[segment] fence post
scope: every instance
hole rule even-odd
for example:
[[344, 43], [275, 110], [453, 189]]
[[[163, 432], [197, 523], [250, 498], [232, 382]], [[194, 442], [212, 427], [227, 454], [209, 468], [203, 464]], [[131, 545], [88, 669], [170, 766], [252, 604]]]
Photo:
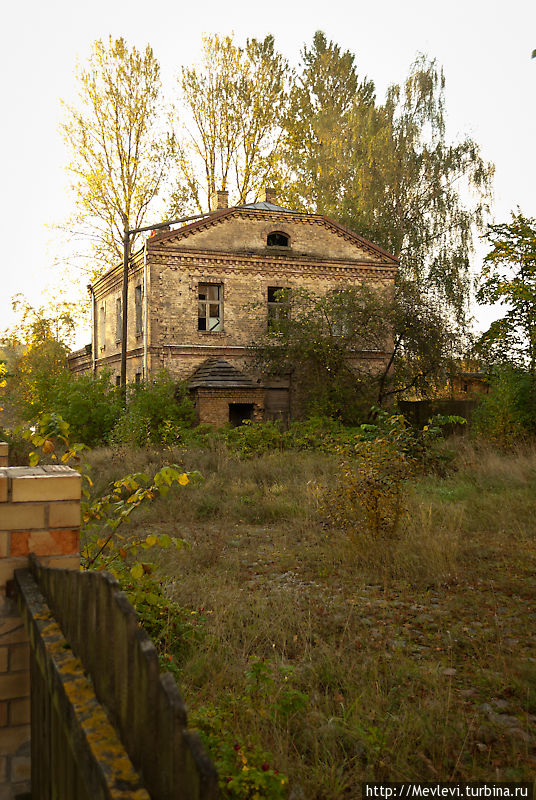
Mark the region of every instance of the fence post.
[[15, 569], [28, 567], [28, 553], [33, 552], [44, 565], [78, 570], [80, 561], [79, 548], [81, 479], [77, 472], [66, 466], [7, 467], [7, 445], [0, 443], [0, 800], [10, 800], [17, 795], [30, 791], [30, 691], [28, 639], [13, 597], [13, 579]]

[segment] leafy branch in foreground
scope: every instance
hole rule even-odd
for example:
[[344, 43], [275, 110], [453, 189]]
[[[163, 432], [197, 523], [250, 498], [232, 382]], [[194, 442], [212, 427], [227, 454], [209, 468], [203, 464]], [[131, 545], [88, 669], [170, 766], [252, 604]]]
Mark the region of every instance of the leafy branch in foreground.
[[[128, 557], [137, 557], [139, 549], [147, 550], [153, 547], [167, 548], [173, 545], [179, 550], [185, 545], [184, 540], [164, 534], [151, 534], [132, 537], [125, 536], [115, 533], [120, 526], [129, 521], [133, 511], [141, 505], [166, 495], [174, 485], [186, 486], [192, 478], [200, 478], [199, 472], [186, 473], [174, 464], [160, 468], [152, 480], [144, 473], [134, 473], [115, 480], [109, 493], [95, 500], [84, 502], [82, 506], [82, 528], [85, 539], [82, 549], [82, 561], [84, 569], [106, 569], [114, 574], [123, 569], [122, 562], [127, 562]], [[152, 565], [136, 561], [129, 571], [133, 578], [140, 578], [143, 574], [152, 572]]]
[[[124, 476], [113, 482], [110, 492], [95, 499], [90, 498], [90, 489], [93, 485], [89, 472], [89, 465], [81, 459], [81, 453], [89, 448], [81, 443], [71, 443], [69, 437], [70, 426], [60, 415], [49, 413], [41, 415], [33, 427], [22, 431], [22, 436], [53, 461], [59, 460], [65, 464], [70, 463], [81, 475], [83, 484], [82, 489], [84, 499], [81, 505], [81, 531], [83, 539], [81, 557], [83, 569], [106, 569], [117, 577], [124, 577], [126, 562], [136, 558], [140, 549], [147, 550], [154, 547], [165, 548], [173, 546], [180, 550], [185, 544], [184, 540], [164, 534], [146, 534], [130, 537], [116, 533], [119, 527], [130, 520], [131, 513], [141, 505], [167, 495], [172, 488], [177, 485], [184, 487], [193, 479], [201, 479], [200, 472], [185, 472], [176, 465], [165, 465], [150, 479], [147, 474], [140, 472]], [[136, 561], [129, 569], [132, 578], [140, 578], [154, 569], [151, 564]], [[41, 457], [36, 450], [30, 453], [30, 466], [37, 466]]]

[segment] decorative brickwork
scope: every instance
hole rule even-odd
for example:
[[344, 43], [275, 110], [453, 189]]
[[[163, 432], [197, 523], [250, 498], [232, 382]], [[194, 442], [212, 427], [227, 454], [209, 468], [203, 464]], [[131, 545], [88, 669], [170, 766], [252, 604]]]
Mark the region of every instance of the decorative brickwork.
[[[250, 346], [266, 329], [268, 322], [268, 297], [274, 287], [301, 288], [320, 294], [365, 283], [380, 289], [393, 289], [398, 263], [397, 259], [364, 238], [322, 215], [299, 213], [275, 205], [273, 192], [269, 190], [260, 203], [226, 209], [222, 194], [216, 210], [204, 219], [151, 237], [131, 260], [129, 275], [127, 350], [127, 381], [150, 379], [165, 368], [177, 379], [187, 379], [206, 359], [223, 358], [266, 390], [270, 388], [256, 371]], [[70, 363], [72, 370], [110, 368], [116, 378], [120, 371], [120, 343], [116, 337], [116, 304], [122, 289], [122, 265], [116, 265], [92, 286], [94, 330], [92, 349], [71, 354]], [[384, 351], [359, 355], [378, 370], [389, 361], [391, 343], [387, 329]], [[206, 296], [208, 286], [212, 286], [216, 302], [211, 305]], [[222, 409], [207, 415], [223, 419]], [[140, 331], [139, 320], [147, 320]], [[300, 387], [290, 387], [291, 395]]]
[[[81, 479], [78, 473], [66, 466], [22, 467], [8, 467], [4, 465], [0, 469], [0, 754], [0, 800], [8, 800], [30, 789], [30, 743], [28, 642], [21, 617], [16, 609], [13, 597], [13, 579], [15, 569], [28, 566], [28, 553], [34, 552], [44, 564], [72, 569], [79, 569], [79, 538]], [[4, 454], [7, 462], [7, 445], [0, 444], [0, 457]]]

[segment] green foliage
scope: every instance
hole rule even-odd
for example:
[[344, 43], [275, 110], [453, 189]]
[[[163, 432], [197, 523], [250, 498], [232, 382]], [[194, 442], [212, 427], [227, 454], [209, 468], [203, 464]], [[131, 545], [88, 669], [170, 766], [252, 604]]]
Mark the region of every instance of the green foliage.
[[237, 742], [234, 720], [239, 708], [247, 708], [250, 714], [257, 717], [260, 723], [258, 733], [259, 740], [264, 727], [276, 730], [292, 728], [309, 704], [309, 696], [295, 686], [294, 666], [290, 665], [277, 665], [264, 658], [252, 658], [243, 678], [243, 692], [237, 695], [228, 694], [217, 707], [211, 704], [201, 706], [190, 713], [190, 722], [198, 728], [219, 772], [221, 788], [225, 797], [235, 798], [235, 800], [282, 800], [287, 797], [288, 779], [275, 768], [272, 756], [262, 748], [260, 741]]
[[152, 383], [142, 384], [130, 384], [127, 388], [127, 400], [125, 409], [111, 433], [111, 443], [116, 444], [124, 444], [141, 447], [151, 444], [160, 445], [172, 445], [180, 439], [182, 429], [192, 425], [194, 418], [194, 406], [187, 393], [186, 384], [178, 384], [165, 372], [161, 372]]
[[499, 303], [506, 306], [506, 313], [502, 318], [493, 323], [481, 339], [479, 348], [497, 361], [509, 360], [518, 366], [527, 368], [534, 382], [536, 378], [536, 219], [527, 218], [519, 213], [512, 215], [512, 223], [490, 226], [486, 237], [492, 248], [485, 258], [477, 296], [478, 303]]
[[490, 379], [489, 393], [481, 398], [472, 416], [472, 430], [478, 435], [501, 447], [512, 447], [528, 437], [536, 435], [536, 413], [531, 376], [527, 371], [507, 364], [494, 367]]
[[118, 577], [124, 572], [125, 564], [134, 562], [129, 571], [131, 576], [136, 579], [152, 572], [154, 565], [137, 560], [140, 551], [145, 551], [155, 547], [165, 549], [173, 546], [180, 550], [184, 545], [184, 540], [164, 534], [143, 534], [135, 537], [118, 534], [117, 529], [129, 520], [133, 511], [140, 506], [152, 501], [158, 497], [165, 497], [173, 486], [186, 486], [192, 477], [199, 478], [199, 473], [186, 473], [174, 464], [162, 467], [151, 480], [145, 473], [133, 473], [116, 480], [108, 493], [95, 499], [87, 499], [82, 504], [83, 541], [81, 553], [83, 568], [106, 569]]
[[[172, 198], [172, 213], [183, 212], [185, 207], [205, 211], [214, 191], [230, 189], [237, 204], [247, 203], [248, 195], [256, 197], [272, 172], [280, 135], [279, 121], [286, 105], [288, 65], [276, 49], [273, 36], [267, 35], [264, 40], [248, 39], [244, 47], [235, 44], [230, 36], [216, 35], [203, 37], [202, 63], [198, 66], [183, 68], [180, 80], [181, 96], [184, 109], [180, 119], [182, 135], [177, 131], [175, 161], [178, 168], [178, 184]], [[184, 116], [191, 118], [191, 124], [184, 126]]]
[[127, 569], [116, 572], [122, 588], [137, 613], [140, 623], [150, 637], [158, 652], [161, 669], [169, 671], [178, 676], [180, 672], [180, 665], [194, 647], [202, 642], [205, 617], [201, 612], [184, 609], [176, 603], [169, 599], [165, 584], [146, 572], [134, 579]]
[[68, 373], [60, 376], [54, 383], [49, 399], [49, 409], [61, 415], [70, 425], [71, 437], [83, 442], [90, 447], [101, 446], [107, 443], [111, 432], [118, 420], [123, 409], [121, 393], [111, 384], [109, 371], [105, 370], [97, 375], [89, 374], [74, 376]]
[[466, 139], [450, 144], [445, 136], [445, 77], [437, 63], [420, 55], [412, 66], [406, 82], [389, 87], [384, 105], [375, 103], [374, 86], [367, 78], [359, 79], [353, 54], [342, 50], [318, 31], [310, 48], [304, 48], [301, 71], [291, 91], [290, 111], [286, 120], [282, 175], [284, 202], [291, 207], [330, 215], [401, 258], [401, 277], [416, 281], [422, 294], [434, 296], [439, 305], [451, 308], [462, 318], [469, 291], [469, 259], [473, 225], [481, 226], [488, 207], [493, 167], [485, 163], [474, 140]]
[[86, 66], [79, 67], [76, 73], [79, 89], [79, 102], [74, 106], [66, 106], [66, 118], [63, 128], [64, 138], [72, 154], [72, 160], [68, 167], [74, 181], [73, 188], [77, 212], [74, 221], [92, 234], [93, 255], [109, 268], [110, 257], [115, 262], [123, 256], [123, 230], [126, 224], [131, 230], [142, 226], [150, 203], [158, 193], [165, 171], [165, 159], [168, 154], [167, 137], [162, 129], [159, 104], [160, 68], [152, 50], [148, 45], [143, 53], [135, 47], [129, 48], [123, 37], [115, 41], [110, 36], [108, 41], [96, 40]]
[[16, 299], [12, 305], [22, 313], [20, 324], [10, 331], [7, 338], [7, 345], [12, 354], [4, 392], [7, 403], [17, 421], [30, 420], [49, 409], [56, 379], [68, 375], [67, 356], [70, 338], [74, 329], [74, 322], [68, 304], [59, 303], [55, 309], [56, 314], [50, 315], [50, 309], [35, 309], [22, 299]]
[[400, 521], [406, 510], [403, 500], [403, 482], [413, 474], [413, 465], [410, 459], [384, 438], [357, 443], [352, 461], [343, 461], [340, 466], [339, 478], [336, 485], [324, 493], [321, 499], [320, 512], [326, 525], [345, 530], [351, 538], [357, 540], [370, 537], [374, 540], [381, 538], [392, 539], [398, 532]]
[[433, 447], [445, 426], [465, 422], [464, 418], [452, 416], [433, 417], [421, 432], [411, 428], [401, 415], [390, 415], [376, 408], [376, 423], [362, 425], [351, 446], [341, 448], [344, 457], [339, 466], [339, 476], [334, 486], [320, 493], [320, 513], [326, 527], [345, 530], [351, 539], [357, 542], [364, 541], [391, 540], [399, 534], [400, 525], [407, 511], [405, 484], [418, 473], [443, 466], [445, 455]]
[[[59, 460], [65, 464], [72, 461], [71, 466], [78, 470], [91, 486], [91, 481], [88, 474], [84, 470], [86, 465], [82, 462], [80, 454], [89, 448], [83, 443], [70, 442], [70, 425], [59, 414], [51, 413], [42, 413], [31, 428], [21, 427], [18, 431], [23, 438], [42, 451], [43, 455], [54, 461]], [[33, 451], [28, 454], [30, 467], [39, 464], [40, 456], [37, 451]]]
[[287, 290], [284, 297], [287, 313], [278, 319], [277, 330], [269, 330], [253, 344], [260, 367], [269, 374], [282, 374], [290, 372], [295, 376], [309, 415], [328, 416], [339, 418], [346, 424], [354, 424], [363, 421], [372, 402], [376, 400], [379, 376], [374, 374], [359, 356], [360, 351], [375, 350], [383, 353], [388, 346], [388, 334], [391, 316], [390, 302], [381, 292], [364, 284], [356, 287], [334, 289], [322, 296], [299, 288]]

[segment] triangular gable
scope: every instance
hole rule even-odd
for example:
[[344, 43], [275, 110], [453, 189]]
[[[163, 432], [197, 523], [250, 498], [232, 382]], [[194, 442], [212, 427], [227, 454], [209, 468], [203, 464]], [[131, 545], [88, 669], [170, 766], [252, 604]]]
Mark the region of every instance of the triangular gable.
[[[275, 230], [279, 227], [283, 230], [296, 231], [298, 226], [320, 226], [328, 235], [319, 249], [323, 252], [314, 255], [330, 256], [331, 242], [328, 236], [335, 236], [348, 244], [342, 257], [359, 258], [368, 258], [398, 266], [399, 260], [387, 251], [337, 222], [323, 215], [309, 214], [303, 212], [261, 209], [253, 206], [237, 206], [214, 212], [200, 220], [192, 222], [174, 230], [158, 234], [148, 240], [148, 246], [183, 246], [191, 249], [224, 250], [228, 252], [236, 248], [232, 245], [222, 243], [220, 226], [231, 224], [238, 228], [238, 223], [242, 223], [243, 228], [254, 232], [255, 226], [260, 230], [272, 225]], [[237, 250], [249, 246], [237, 236], [235, 241]], [[261, 241], [257, 236], [251, 245], [255, 249], [260, 246]], [[301, 253], [307, 253], [303, 246], [296, 249]], [[292, 246], [289, 250], [289, 255], [294, 255]]]

